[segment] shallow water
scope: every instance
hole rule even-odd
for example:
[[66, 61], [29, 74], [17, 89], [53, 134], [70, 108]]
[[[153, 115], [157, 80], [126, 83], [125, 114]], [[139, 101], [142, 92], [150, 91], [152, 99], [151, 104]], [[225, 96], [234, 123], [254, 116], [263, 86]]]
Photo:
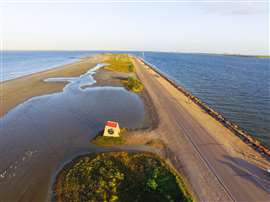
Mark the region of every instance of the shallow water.
[[0, 81], [4, 81], [16, 78], [33, 73], [38, 72], [56, 67], [62, 65], [72, 63], [78, 60], [83, 57], [89, 56], [98, 53], [91, 51], [0, 51], [1, 57]]
[[83, 76], [71, 79], [62, 92], [37, 97], [33, 98], [9, 111], [5, 116], [0, 119], [1, 128], [0, 141], [0, 193], [1, 199], [13, 201], [20, 199], [24, 201], [31, 201], [40, 200], [47, 196], [47, 192], [51, 181], [51, 177], [64, 160], [81, 152], [86, 152], [95, 151], [97, 148], [89, 143], [90, 139], [94, 137], [96, 133], [103, 129], [104, 123], [108, 120], [114, 120], [119, 122], [121, 127], [134, 128], [140, 127], [143, 121], [144, 115], [144, 107], [142, 102], [136, 94], [131, 93], [120, 87], [96, 87], [80, 88], [86, 83], [94, 83], [89, 72]]
[[93, 77], [97, 70], [107, 65], [105, 64], [97, 64], [96, 66], [89, 70], [85, 73], [78, 77], [64, 77], [48, 78], [43, 81], [48, 82], [68, 82], [68, 83], [64, 88], [63, 90], [65, 91], [78, 90], [83, 90], [84, 87], [87, 87], [92, 85], [97, 82], [96, 81]]

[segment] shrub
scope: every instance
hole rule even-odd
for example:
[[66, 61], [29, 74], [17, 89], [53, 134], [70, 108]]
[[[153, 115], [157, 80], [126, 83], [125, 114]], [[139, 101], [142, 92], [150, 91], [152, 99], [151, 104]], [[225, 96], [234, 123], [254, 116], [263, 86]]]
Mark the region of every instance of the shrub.
[[133, 77], [128, 77], [127, 81], [124, 81], [124, 86], [129, 90], [135, 93], [138, 93], [142, 91], [144, 87], [143, 85], [137, 78]]
[[76, 160], [65, 169], [61, 171], [54, 186], [54, 195], [56, 201], [115, 201], [132, 202], [155, 201], [159, 202], [174, 201], [181, 201], [186, 202], [193, 201], [191, 196], [179, 181], [179, 176], [172, 172], [165, 162], [161, 160], [155, 155], [147, 153], [110, 152], [90, 155], [82, 157]]

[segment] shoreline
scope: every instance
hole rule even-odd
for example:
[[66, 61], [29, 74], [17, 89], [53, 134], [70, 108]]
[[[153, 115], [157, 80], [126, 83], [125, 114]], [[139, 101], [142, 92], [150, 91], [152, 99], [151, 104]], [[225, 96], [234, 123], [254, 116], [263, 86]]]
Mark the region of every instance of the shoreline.
[[[235, 135], [232, 137], [224, 125], [219, 125], [216, 119], [209, 114], [204, 112], [196, 102], [186, 103], [187, 97], [179, 88], [176, 84], [172, 84], [167, 78], [161, 75], [148, 65], [144, 64], [147, 69], [145, 71], [136, 73], [142, 81], [140, 76], [144, 76], [145, 86], [151, 87], [148, 83], [150, 79], [155, 81], [161, 85], [161, 89], [156, 88], [156, 91], [162, 90], [163, 95], [162, 99], [168, 101], [161, 105], [158, 101], [160, 97], [154, 96], [154, 92], [147, 88], [144, 95], [137, 95], [142, 98], [146, 112], [150, 113], [148, 127], [144, 127], [128, 131], [128, 142], [127, 147], [132, 146], [139, 148], [140, 145], [147, 146], [147, 142], [154, 140], [161, 139], [164, 144], [164, 148], [160, 149], [158, 154], [167, 161], [169, 161], [174, 167], [184, 178], [187, 182], [191, 192], [196, 194], [198, 199], [211, 199], [215, 198], [224, 199], [222, 189], [220, 189], [220, 184], [216, 183], [212, 175], [210, 170], [203, 170], [205, 167], [198, 161], [195, 153], [189, 142], [183, 136], [183, 132], [174, 130], [169, 126], [173, 126], [175, 119], [170, 119], [169, 115], [173, 117], [178, 117], [177, 111], [168, 111], [172, 114], [168, 114], [166, 104], [179, 104], [191, 109], [184, 111], [191, 115], [198, 123], [207, 128], [206, 121], [218, 136], [216, 141], [225, 140], [224, 147], [229, 154], [234, 157], [243, 151], [248, 153], [257, 155], [258, 152], [254, 150], [241, 140]], [[16, 86], [22, 91], [12, 96], [24, 95], [25, 100], [35, 96], [39, 93], [45, 94], [50, 91], [57, 91], [67, 84], [55, 82], [47, 83], [43, 81], [44, 78], [80, 75], [84, 73], [97, 64], [104, 61], [104, 56], [97, 55], [76, 63], [60, 67], [47, 71], [30, 76], [25, 79], [19, 79], [18, 85], [21, 81], [35, 80], [23, 86]], [[108, 85], [117, 86], [121, 85], [121, 78], [126, 75], [100, 69], [93, 77], [98, 82], [91, 86], [104, 86]], [[134, 65], [139, 71], [140, 67], [139, 62], [144, 63], [137, 57], [130, 57]], [[260, 161], [263, 168], [267, 165], [259, 156], [252, 160]], [[239, 150], [231, 152], [228, 150], [240, 146]], [[36, 87], [35, 91], [30, 90], [31, 87]], [[244, 155], [240, 156], [249, 160], [249, 156], [245, 157]], [[151, 121], [151, 117], [159, 118]], [[153, 90], [158, 86], [152, 85]], [[233, 147], [229, 144], [235, 144], [235, 147]], [[126, 147], [118, 147], [123, 150]], [[48, 88], [43, 88], [45, 84]], [[154, 107], [149, 110], [149, 106]], [[29, 89], [32, 93], [28, 94]], [[146, 98], [146, 103], [143, 99]], [[150, 145], [150, 148], [155, 148]], [[166, 108], [164, 112], [163, 107]], [[203, 172], [202, 174], [197, 172]], [[194, 179], [198, 177], [200, 179]]]
[[[51, 65], [44, 67], [44, 69], [39, 70], [39, 71], [26, 74], [18, 76], [19, 77], [12, 78], [5, 80], [0, 81], [0, 85], [6, 82], [12, 81], [18, 79], [22, 79], [20, 78], [26, 77], [37, 74], [46, 72], [47, 71], [52, 70], [66, 66], [71, 65], [72, 65], [81, 61], [89, 58], [98, 54], [90, 54], [85, 56], [75, 57], [68, 58], [67, 57], [66, 62], [61, 62], [54, 65]], [[26, 51], [21, 51], [24, 52]], [[16, 50], [15, 52], [17, 52]], [[32, 52], [31, 50], [30, 52]], [[61, 50], [60, 52], [62, 52]]]
[[[1, 94], [0, 95], [1, 108], [0, 109], [0, 117], [1, 117], [8, 113], [11, 109], [33, 97], [48, 94], [57, 92], [61, 91], [66, 84], [66, 82], [45, 82], [44, 79], [52, 77], [66, 77], [79, 76], [100, 62], [101, 58], [98, 54], [93, 56], [88, 56], [77, 61], [73, 63], [60, 66], [47, 70], [27, 75], [21, 77], [6, 81], [0, 83]], [[76, 70], [73, 69], [76, 67]]]
[[[70, 83], [67, 81], [63, 81], [59, 82], [55, 81], [45, 82], [45, 80], [49, 78], [70, 77], [74, 77], [82, 75], [97, 64], [103, 62], [107, 57], [103, 54], [97, 54], [95, 55], [82, 57], [77, 61], [69, 64], [58, 66], [54, 68], [26, 75], [6, 81], [0, 82], [1, 93], [0, 94], [0, 101], [2, 106], [3, 106], [0, 110], [0, 118], [6, 115], [10, 110], [32, 98], [57, 92], [61, 92], [67, 83]], [[128, 130], [133, 131], [152, 130], [158, 127], [158, 116], [155, 109], [148, 92], [145, 88], [142, 92], [137, 94], [140, 98], [144, 104], [145, 116], [144, 120], [141, 127]], [[120, 87], [124, 87], [121, 81], [123, 78], [127, 78], [131, 74], [120, 72], [115, 72], [107, 70], [100, 68], [92, 77], [97, 81], [89, 87], [101, 87], [105, 86]], [[17, 91], [15, 93], [10, 91]]]
[[35, 75], [42, 74], [52, 71], [60, 70], [67, 67], [76, 65], [77, 64], [85, 61], [90, 59], [90, 60], [96, 57], [96, 56], [100, 56], [102, 54], [93, 54], [95, 55], [84, 56], [79, 58], [75, 61], [71, 61], [71, 62], [65, 64], [61, 64], [55, 65], [48, 69], [41, 70], [41, 71], [30, 73], [26, 75], [24, 75], [14, 78], [7, 80], [0, 81], [0, 85], [10, 82], [14, 82], [13, 81], [22, 79], [35, 76]]
[[[85, 151], [98, 151], [99, 149], [89, 143], [89, 137], [87, 134], [64, 141], [63, 145], [59, 135], [52, 133], [48, 127], [48, 131], [40, 132], [44, 134], [40, 142], [39, 135], [35, 136], [34, 133], [32, 140], [37, 142], [33, 145], [41, 145], [45, 144], [46, 146], [33, 151], [39, 151], [34, 155], [43, 155], [38, 159], [36, 158], [28, 162], [34, 164], [26, 170], [26, 165], [23, 160], [20, 163], [21, 169], [16, 171], [14, 177], [13, 184], [7, 185], [3, 183], [8, 183], [5, 177], [5, 181], [0, 183], [3, 188], [1, 192], [3, 195], [3, 199], [12, 200], [20, 199], [22, 201], [45, 201], [50, 193], [50, 182], [55, 173], [64, 162], [61, 160], [69, 159], [63, 151], [64, 151], [66, 144], [65, 142], [69, 142], [67, 152], [71, 152], [73, 158]], [[4, 87], [4, 91], [1, 91], [1, 101], [4, 101], [4, 108], [1, 109], [4, 116], [6, 115], [21, 104], [23, 105], [34, 97], [45, 95], [55, 92], [61, 92], [67, 82], [44, 82], [44, 79], [48, 78], [69, 77], [79, 76], [84, 74], [99, 63], [103, 63], [105, 57], [102, 55], [96, 55], [96, 56], [85, 59], [79, 62], [59, 67], [46, 71], [10, 81], [0, 87]], [[114, 74], [114, 72], [101, 69], [92, 77], [98, 82], [90, 87], [101, 86], [110, 86], [110, 82], [114, 82], [116, 86], [123, 83], [117, 76], [123, 76], [123, 73]], [[11, 140], [8, 145], [14, 147], [13, 143], [16, 142], [18, 150], [15, 153], [28, 144], [32, 139], [28, 139], [25, 143], [21, 143], [18, 139], [14, 139], [12, 144]], [[2, 154], [2, 159], [6, 158], [6, 162], [15, 162], [17, 169], [18, 165], [17, 156], [10, 156]], [[119, 149], [126, 150], [144, 150], [145, 146], [127, 146], [129, 147]], [[43, 164], [42, 159], [44, 155], [48, 155], [46, 162], [48, 163], [45, 170], [40, 169], [39, 165]], [[98, 72], [102, 72], [103, 76], [107, 83], [99, 83]], [[16, 181], [19, 176], [26, 176], [30, 174], [36, 178], [34, 180], [31, 176], [27, 179], [23, 179], [18, 182]], [[142, 119], [142, 126], [149, 127], [151, 120], [146, 121]], [[25, 187], [17, 185], [25, 183], [29, 178], [33, 182]], [[50, 148], [55, 150], [51, 157], [45, 148]], [[67, 132], [67, 136], [72, 137], [79, 134], [71, 132]], [[54, 127], [61, 127], [61, 121], [55, 123]], [[14, 166], [12, 164], [12, 168], [8, 168], [8, 173], [11, 173]], [[43, 124], [46, 125], [48, 121], [39, 121]], [[3, 167], [0, 174], [1, 174], [7, 170]], [[33, 108], [36, 106], [32, 104], [29, 109]], [[82, 144], [81, 140], [87, 138]], [[46, 110], [55, 110], [53, 108]], [[18, 135], [24, 133], [18, 132]], [[11, 190], [13, 189], [17, 189], [13, 192]], [[85, 128], [90, 127], [88, 124]], [[59, 148], [59, 152], [55, 149], [58, 148]], [[3, 166], [5, 166], [5, 162], [3, 162]], [[35, 185], [39, 182], [39, 186]], [[139, 94], [137, 99], [140, 99]], [[14, 118], [21, 118], [17, 116]], [[16, 122], [14, 122], [16, 128]], [[29, 143], [31, 147], [32, 143]], [[142, 105], [144, 104], [142, 100]]]
[[[71, 76], [78, 76], [93, 67], [104, 59], [103, 53], [91, 56], [86, 56], [81, 58], [77, 61], [69, 64], [63, 65], [47, 70], [45, 70], [9, 80], [0, 82], [0, 86], [2, 91], [0, 95], [1, 106], [5, 106], [0, 109], [0, 117], [4, 116], [11, 109], [33, 97], [39, 96], [61, 91], [67, 82], [44, 82], [44, 79], [52, 77]], [[270, 149], [265, 145], [243, 129], [235, 123], [226, 118], [220, 113], [210, 107], [197, 97], [171, 79], [155, 67], [143, 59], [137, 56], [132, 56], [139, 59], [144, 64], [167, 81], [187, 97], [191, 101], [197, 105], [208, 114], [232, 132], [246, 144], [262, 154], [269, 159], [270, 157]], [[141, 128], [129, 130], [131, 131], [152, 130], [157, 129], [159, 122], [157, 112], [147, 90], [143, 90], [143, 92], [138, 94], [144, 103], [147, 116], [146, 121], [149, 124], [144, 124]], [[93, 77], [98, 81], [91, 86], [104, 86], [108, 85], [113, 86], [122, 86], [120, 81], [122, 76], [123, 75], [100, 69]], [[11, 89], [14, 91], [23, 89], [23, 92], [17, 92], [16, 97], [11, 102], [5, 99], [5, 94], [10, 94], [8, 88], [7, 93], [5, 87], [11, 85]], [[100, 77], [100, 74], [110, 74], [111, 78], [108, 82], [108, 77], [104, 78]], [[30, 87], [32, 88], [34, 84], [37, 85], [31, 92], [26, 92], [25, 89]], [[71, 71], [72, 68], [77, 67], [77, 69], [80, 64], [82, 67], [75, 71]]]
[[[267, 158], [244, 142], [230, 130], [206, 112], [198, 105], [190, 100], [180, 89], [158, 73], [138, 58], [131, 56], [136, 67], [138, 75], [145, 87], [149, 92], [152, 99], [156, 107], [160, 120], [158, 128], [151, 131], [140, 133], [134, 133], [134, 137], [130, 136], [129, 142], [138, 143], [147, 142], [147, 140], [160, 139], [165, 143], [165, 149], [161, 155], [173, 164], [176, 169], [182, 173], [186, 177], [187, 181], [198, 200], [205, 201], [212, 201], [259, 200], [264, 200], [267, 196], [267, 184], [264, 179], [267, 178], [266, 169], [270, 167], [270, 163]], [[249, 182], [242, 184], [242, 177], [236, 177], [239, 176], [253, 176], [259, 185], [255, 186]], [[253, 190], [257, 195], [253, 195], [246, 190]], [[238, 167], [232, 167], [234, 163]], [[260, 186], [264, 187], [262, 190]]]
[[149, 63], [144, 60], [144, 59], [137, 57], [137, 58], [154, 71], [176, 88], [194, 103], [198, 105], [199, 107], [225, 127], [232, 131], [236, 136], [240, 137], [242, 141], [246, 144], [251, 146], [255, 149], [262, 154], [264, 154], [267, 159], [270, 159], [270, 148], [269, 148], [250, 134], [243, 129], [235, 123], [226, 118], [220, 113], [215, 110], [206, 104], [200, 99], [184, 88], [171, 79], [170, 79], [163, 73]]

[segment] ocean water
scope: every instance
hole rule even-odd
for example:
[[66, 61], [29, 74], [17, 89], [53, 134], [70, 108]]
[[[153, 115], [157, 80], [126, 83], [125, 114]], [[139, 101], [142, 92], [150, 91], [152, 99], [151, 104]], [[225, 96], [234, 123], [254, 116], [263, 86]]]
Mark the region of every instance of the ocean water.
[[270, 146], [270, 59], [265, 59], [253, 57], [227, 56], [221, 55], [199, 54], [167, 53], [163, 53], [145, 52], [144, 59], [160, 70], [170, 78], [226, 117], [262, 141], [266, 145]]
[[83, 57], [94, 54], [97, 52], [89, 51], [2, 51], [1, 54], [0, 78], [0, 81], [4, 81], [16, 78], [33, 73], [38, 72], [52, 68], [58, 66], [74, 62], [78, 60]]
[[[253, 57], [225, 56], [220, 55], [200, 54], [169, 53], [153, 52], [144, 52], [144, 59], [153, 65], [173, 80], [229, 119], [234, 122], [269, 146], [270, 146], [270, 59], [265, 59]], [[0, 81], [11, 79], [52, 68], [64, 64], [71, 63], [82, 57], [104, 52], [102, 51], [7, 51], [2, 52], [2, 59], [0, 71]], [[142, 52], [128, 52], [141, 57], [143, 57]]]

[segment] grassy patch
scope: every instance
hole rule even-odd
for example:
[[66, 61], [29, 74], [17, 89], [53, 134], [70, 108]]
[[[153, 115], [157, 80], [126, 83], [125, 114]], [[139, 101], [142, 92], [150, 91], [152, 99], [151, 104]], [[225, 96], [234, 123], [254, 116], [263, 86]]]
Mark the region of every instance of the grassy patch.
[[133, 73], [135, 71], [133, 63], [131, 62], [129, 57], [128, 54], [107, 54], [108, 58], [104, 62], [108, 64], [109, 65], [104, 68], [111, 71], [123, 72], [128, 73]]
[[133, 202], [153, 201], [158, 202], [177, 201], [188, 202], [194, 200], [188, 192], [179, 176], [174, 172], [170, 168], [165, 162], [155, 155], [147, 153], [110, 152], [90, 155], [82, 157], [74, 161], [66, 168], [60, 172], [54, 185], [54, 196], [56, 201], [114, 201]]
[[142, 91], [144, 87], [143, 85], [137, 78], [133, 77], [128, 77], [128, 79], [124, 81], [123, 82], [124, 86], [129, 90], [135, 93], [138, 93]]
[[108, 146], [119, 145], [124, 144], [124, 140], [123, 137], [119, 136], [121, 137], [108, 137], [102, 136], [98, 136], [92, 140], [91, 143], [101, 146]]
[[123, 136], [126, 131], [127, 130], [123, 128], [121, 129], [120, 130], [120, 137], [111, 137], [103, 136], [103, 131], [98, 134], [95, 138], [91, 140], [91, 143], [101, 146], [108, 146], [121, 145], [125, 143]]
[[[128, 73], [134, 73], [131, 75], [135, 75], [135, 70], [134, 66], [129, 57], [128, 54], [106, 54], [107, 58], [107, 59], [103, 62], [108, 64], [109, 65], [104, 68], [107, 70], [114, 71]], [[130, 76], [130, 77], [123, 81], [124, 86], [129, 90], [135, 93], [138, 93], [142, 91], [144, 87], [142, 83], [134, 76]]]

